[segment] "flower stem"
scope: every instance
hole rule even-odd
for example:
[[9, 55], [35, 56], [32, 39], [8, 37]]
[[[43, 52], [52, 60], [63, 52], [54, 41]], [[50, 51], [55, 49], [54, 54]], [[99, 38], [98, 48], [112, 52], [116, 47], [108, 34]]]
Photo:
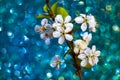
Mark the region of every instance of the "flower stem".
[[47, 9], [48, 12], [50, 17], [51, 17], [54, 22], [54, 17], [55, 17], [51, 9], [49, 0], [46, 0], [46, 4], [48, 8]]
[[66, 40], [66, 42], [69, 47], [72, 51], [71, 53], [70, 53], [73, 59], [74, 65], [77, 70], [77, 74], [78, 74], [80, 80], [82, 80], [82, 69], [78, 62], [77, 63], [77, 59], [78, 59], [76, 54], [74, 53], [73, 48], [73, 42], [70, 42]]

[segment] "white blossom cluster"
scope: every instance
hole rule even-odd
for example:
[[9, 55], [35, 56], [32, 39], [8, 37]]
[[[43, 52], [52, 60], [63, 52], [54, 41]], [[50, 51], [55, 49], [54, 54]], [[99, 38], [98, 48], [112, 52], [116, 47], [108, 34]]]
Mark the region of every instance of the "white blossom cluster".
[[[81, 14], [79, 15], [81, 16], [79, 16], [74, 19], [75, 23], [82, 25], [80, 27], [80, 28], [83, 32], [82, 36], [81, 37], [83, 38], [75, 40], [73, 39], [74, 35], [73, 34], [72, 35], [74, 26], [73, 24], [71, 20], [72, 20], [71, 16], [67, 16], [67, 17], [63, 19], [64, 18], [60, 15], [57, 15], [55, 18], [55, 20], [52, 25], [48, 23], [48, 20], [47, 19], [43, 19], [41, 22], [41, 26], [37, 25], [35, 26], [35, 30], [36, 32], [40, 32], [41, 33], [40, 35], [41, 39], [45, 40], [46, 45], [47, 44], [50, 44], [50, 39], [53, 38], [58, 38], [58, 42], [59, 44], [63, 44], [65, 40], [68, 41], [73, 41], [74, 45], [74, 53], [78, 55], [78, 57], [81, 61], [81, 64], [79, 64], [83, 67], [86, 67], [88, 65], [93, 66], [98, 63], [98, 56], [100, 56], [100, 51], [96, 50], [96, 46], [92, 46], [92, 49], [88, 47], [89, 44], [92, 38], [92, 33], [88, 33], [87, 30], [93, 32], [97, 31], [96, 30], [96, 22], [94, 16], [90, 14], [89, 15]], [[58, 61], [54, 61], [54, 62], [55, 63], [53, 64], [58, 64], [56, 63], [55, 62], [59, 62]], [[57, 66], [59, 65], [55, 65]]]

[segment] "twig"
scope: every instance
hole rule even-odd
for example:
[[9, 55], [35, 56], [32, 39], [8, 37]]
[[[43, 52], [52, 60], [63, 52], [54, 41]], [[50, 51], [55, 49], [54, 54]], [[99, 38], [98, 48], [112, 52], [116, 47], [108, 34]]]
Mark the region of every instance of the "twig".
[[[79, 80], [82, 80], [82, 69], [78, 62], [77, 61], [77, 56], [73, 51], [73, 41], [72, 44], [68, 41], [66, 39], [66, 42], [70, 49], [72, 50], [71, 55], [73, 59], [74, 65], [77, 70], [79, 78], [81, 79]], [[71, 46], [72, 46], [72, 47], [71, 48]]]

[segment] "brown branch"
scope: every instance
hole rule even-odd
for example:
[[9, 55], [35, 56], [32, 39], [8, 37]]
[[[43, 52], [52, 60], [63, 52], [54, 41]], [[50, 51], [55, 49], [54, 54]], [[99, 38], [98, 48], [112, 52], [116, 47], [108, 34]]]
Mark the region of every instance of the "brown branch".
[[49, 15], [52, 19], [54, 22], [54, 17], [55, 17], [51, 9], [49, 0], [46, 0], [47, 10], [49, 14]]
[[77, 59], [78, 59], [76, 54], [74, 53], [73, 48], [73, 42], [70, 42], [66, 40], [66, 42], [69, 47], [72, 51], [71, 53], [70, 53], [73, 59], [74, 65], [77, 70], [78, 75], [80, 79], [81, 80], [82, 80], [82, 69], [80, 65], [77, 61]]

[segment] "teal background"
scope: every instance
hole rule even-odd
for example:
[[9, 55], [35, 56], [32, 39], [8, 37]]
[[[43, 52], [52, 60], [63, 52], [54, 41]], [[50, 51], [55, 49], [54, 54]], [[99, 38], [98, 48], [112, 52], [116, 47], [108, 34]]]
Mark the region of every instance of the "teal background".
[[[45, 2], [44, 0], [0, 0], [0, 80], [54, 80], [79, 80], [79, 78], [78, 77], [74, 75], [75, 71], [75, 68], [73, 67], [70, 55], [67, 55], [64, 60], [64, 64], [62, 64], [60, 69], [58, 70], [55, 69], [50, 67], [50, 62], [52, 58], [55, 54], [60, 55], [62, 60], [63, 60], [62, 56], [63, 56], [65, 52], [68, 48], [66, 44], [60, 45], [57, 43], [57, 39], [52, 39], [50, 45], [45, 45], [44, 41], [40, 39], [39, 34], [35, 33], [34, 28], [36, 24], [40, 24], [41, 19], [36, 19], [35, 16], [44, 12], [42, 8]], [[82, 76], [83, 76], [83, 80], [120, 80], [120, 0], [50, 0], [51, 4], [52, 4], [57, 1], [59, 2], [59, 6], [63, 6], [69, 13], [72, 17], [73, 18], [81, 13], [90, 13], [94, 15], [96, 19], [98, 25], [96, 33], [93, 33], [93, 38], [90, 45], [96, 45], [97, 49], [101, 51], [101, 55], [99, 58], [99, 63], [90, 69], [83, 69]], [[78, 31], [76, 35], [82, 34]], [[51, 76], [51, 78], [49, 78], [49, 77], [48, 72]], [[83, 2], [84, 4], [80, 3]]]

